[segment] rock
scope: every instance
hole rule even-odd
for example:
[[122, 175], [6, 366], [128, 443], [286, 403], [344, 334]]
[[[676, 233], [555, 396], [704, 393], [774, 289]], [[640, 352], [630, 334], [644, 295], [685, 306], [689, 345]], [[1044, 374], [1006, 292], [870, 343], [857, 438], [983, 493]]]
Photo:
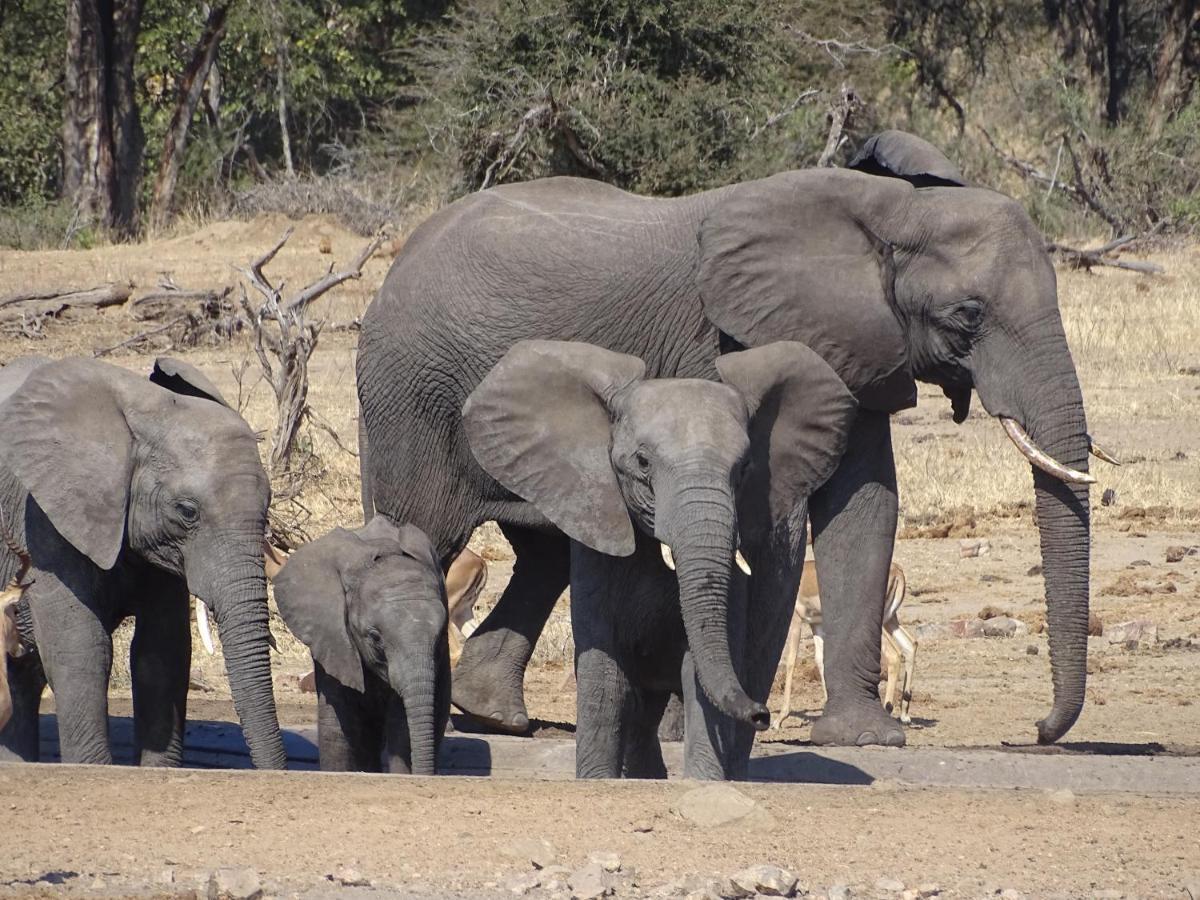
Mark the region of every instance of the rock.
[[1114, 489], [1108, 488], [1103, 493], [1101, 497], [1101, 505], [1106, 507], [1112, 505], [1116, 500], [1116, 493]]
[[956, 637], [950, 623], [940, 622], [934, 622], [932, 623], [921, 623], [913, 626], [914, 633], [918, 641], [941, 640]]
[[773, 817], [753, 800], [729, 784], [716, 783], [687, 791], [672, 809], [675, 814], [700, 827], [718, 827], [732, 822], [746, 820], [758, 825], [768, 827], [774, 822]]
[[104, 891], [108, 887], [106, 882], [103, 878], [97, 877], [89, 884], [89, 889], [95, 891]]
[[194, 691], [207, 693], [215, 690], [214, 685], [199, 668], [191, 668], [189, 674], [189, 690]]
[[1088, 637], [1095, 637], [1102, 636], [1104, 632], [1104, 625], [1102, 619], [1093, 611], [1089, 611], [1088, 628]]
[[528, 837], [517, 839], [503, 848], [502, 854], [514, 860], [523, 865], [532, 865], [538, 869], [543, 869], [557, 861], [558, 853], [555, 847], [548, 840]]
[[504, 884], [505, 889], [516, 895], [521, 896], [527, 894], [541, 886], [541, 873], [537, 871], [531, 871], [514, 877], [507, 880]]
[[1126, 645], [1132, 641], [1135, 645], [1155, 645], [1158, 640], [1158, 629], [1156, 624], [1146, 619], [1139, 619], [1108, 626], [1105, 632], [1110, 644], [1119, 644]]
[[881, 877], [875, 883], [874, 887], [876, 891], [887, 893], [897, 893], [905, 890], [905, 885], [898, 879], [886, 877]]
[[829, 887], [826, 893], [828, 900], [848, 900], [852, 895], [851, 889], [847, 885], [839, 884]]
[[327, 877], [332, 881], [341, 885], [350, 887], [357, 886], [369, 886], [371, 881], [355, 868], [347, 866], [341, 866]]
[[731, 885], [746, 891], [745, 897], [760, 894], [768, 896], [791, 897], [795, 895], [798, 878], [790, 872], [774, 865], [756, 865], [741, 871], [731, 876]]
[[654, 827], [651, 822], [643, 820], [638, 820], [631, 824], [631, 830], [633, 833], [642, 834], [649, 833], [654, 831]]
[[984, 637], [1010, 637], [1027, 634], [1029, 630], [1028, 626], [1022, 621], [1008, 617], [998, 617], [982, 622], [982, 632]]
[[315, 669], [301, 677], [298, 683], [298, 689], [304, 693], [316, 694], [315, 673]]
[[1004, 611], [995, 606], [988, 604], [981, 609], [977, 615], [978, 618], [985, 621], [991, 619], [1004, 617], [1007, 618], [1011, 617], [1011, 612]]
[[1184, 557], [1197, 554], [1197, 547], [1180, 545], [1175, 545], [1167, 548], [1165, 558], [1167, 563], [1173, 563], [1180, 562]]
[[1145, 567], [1149, 567], [1153, 564], [1148, 560], [1142, 559], [1138, 559], [1131, 562], [1128, 567], [1131, 568]]
[[263, 895], [264, 890], [258, 873], [248, 868], [224, 868], [214, 871], [208, 880], [207, 895], [209, 900], [256, 900]]
[[612, 873], [620, 871], [622, 866], [621, 858], [617, 853], [609, 851], [596, 851], [589, 854], [588, 859], [589, 863], [594, 863], [600, 865], [603, 870], [607, 872]]
[[941, 889], [939, 885], [935, 883], [927, 883], [919, 885], [917, 889], [919, 898], [929, 898], [937, 896], [941, 893]]
[[1023, 900], [1023, 895], [1017, 890], [1009, 888], [998, 891], [999, 900]]
[[971, 618], [969, 619], [960, 619], [952, 620], [949, 624], [952, 636], [959, 638], [975, 638], [982, 637], [984, 633], [984, 622], [977, 618]]
[[610, 895], [614, 892], [614, 887], [608, 873], [598, 863], [590, 863], [575, 872], [569, 877], [568, 882], [573, 900], [593, 900]]
[[1064, 788], [1048, 792], [1048, 797], [1051, 802], [1058, 804], [1072, 804], [1075, 800], [1075, 794], [1069, 789]]
[[173, 885], [176, 881], [176, 871], [172, 868], [164, 868], [159, 874], [157, 878], [157, 883], [164, 885]]
[[990, 541], [985, 538], [970, 538], [959, 540], [960, 558], [972, 558], [987, 555], [990, 551]]
[[1040, 648], [1035, 644], [1031, 644], [1026, 646], [1026, 654], [1032, 656], [1037, 656], [1040, 652]]
[[1043, 566], [1040, 564], [1036, 564], [1027, 569], [1026, 575], [1030, 577], [1041, 575], [1043, 574]]

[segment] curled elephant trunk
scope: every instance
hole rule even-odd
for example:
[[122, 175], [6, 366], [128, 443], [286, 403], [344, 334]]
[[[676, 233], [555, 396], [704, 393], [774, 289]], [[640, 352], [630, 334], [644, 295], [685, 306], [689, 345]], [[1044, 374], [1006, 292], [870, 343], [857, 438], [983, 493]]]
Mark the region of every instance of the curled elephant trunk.
[[270, 644], [265, 575], [260, 561], [231, 566], [223, 572], [221, 578], [188, 578], [193, 590], [210, 606], [219, 629], [233, 699], [254, 766], [260, 769], [281, 769], [286, 767], [286, 757], [275, 706], [269, 654]]
[[430, 654], [419, 663], [402, 664], [399, 671], [389, 672], [389, 681], [403, 700], [409, 736], [411, 767], [411, 773], [415, 775], [436, 775], [436, 756], [439, 737], [436, 733], [436, 667], [431, 647]]
[[673, 496], [660, 512], [659, 537], [670, 550], [679, 586], [680, 607], [689, 646], [701, 686], [708, 697], [722, 712], [759, 730], [765, 730], [770, 724], [770, 711], [745, 693], [733, 664], [729, 641], [729, 620], [730, 586], [736, 549], [736, 525], [732, 494], [729, 490], [716, 487], [690, 487]]

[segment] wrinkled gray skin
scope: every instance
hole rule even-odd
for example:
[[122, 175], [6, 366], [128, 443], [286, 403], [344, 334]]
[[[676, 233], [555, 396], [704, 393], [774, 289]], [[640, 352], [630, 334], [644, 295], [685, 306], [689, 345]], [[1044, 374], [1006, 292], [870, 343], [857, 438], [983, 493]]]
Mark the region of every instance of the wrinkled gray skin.
[[[571, 538], [571, 608], [578, 682], [576, 740], [578, 777], [666, 777], [656, 730], [670, 694], [683, 695], [685, 707], [685, 775], [698, 778], [728, 778], [738, 773], [733, 720], [761, 729], [770, 724], [767, 708], [746, 695], [737, 675], [747, 664], [744, 575], [732, 564], [739, 545], [749, 554], [760, 536], [785, 520], [834, 469], [842, 455], [857, 404], [836, 374], [808, 347], [788, 342], [724, 356], [718, 364], [725, 384], [697, 379], [645, 380], [642, 360], [581, 343], [533, 341], [516, 343], [466, 401], [463, 418], [471, 448], [486, 471], [533, 504]], [[661, 556], [660, 543], [671, 549], [676, 569], [672, 573]]]
[[321, 770], [380, 772], [385, 750], [389, 771], [426, 775], [435, 774], [437, 752], [449, 715], [450, 676], [445, 588], [441, 570], [427, 536], [411, 526], [395, 527], [381, 517], [354, 531], [339, 528], [295, 551], [273, 581], [279, 610], [289, 628], [313, 652], [318, 698], [318, 736]]
[[[521, 683], [533, 643], [569, 577], [569, 544], [534, 508], [486, 474], [472, 458], [458, 414], [466, 397], [515, 341], [531, 338], [582, 340], [645, 360], [649, 376], [714, 378], [719, 353], [785, 339], [804, 343], [826, 359], [861, 404], [842, 464], [808, 504], [825, 612], [828, 703], [811, 736], [817, 744], [904, 743], [903, 729], [880, 706], [878, 637], [897, 516], [896, 481], [888, 415], [916, 403], [916, 379], [942, 385], [960, 422], [975, 390], [988, 414], [1015, 418], [1045, 451], [1067, 467], [1087, 471], [1086, 425], [1081, 393], [1059, 315], [1054, 271], [1037, 229], [1017, 202], [985, 188], [962, 185], [952, 164], [926, 142], [888, 131], [861, 158], [877, 173], [838, 169], [794, 171], [678, 199], [644, 199], [592, 181], [562, 178], [498, 187], [463, 198], [430, 218], [410, 238], [364, 317], [358, 359], [358, 387], [367, 436], [373, 451], [364, 464], [375, 508], [395, 521], [411, 521], [429, 533], [446, 565], [481, 521], [497, 519], [517, 554], [514, 576], [495, 610], [468, 641], [454, 677], [455, 704], [510, 731], [528, 728]], [[1034, 482], [1050, 625], [1054, 704], [1037, 729], [1043, 743], [1061, 738], [1082, 710], [1086, 673], [1090, 507], [1086, 485], [1067, 485], [1038, 470]], [[768, 536], [752, 565], [748, 643], [761, 651], [741, 680], [752, 699], [764, 703], [777, 664], [799, 578], [805, 523], [797, 517]]]
[[159, 360], [150, 380], [106, 363], [70, 357], [61, 361], [19, 360], [0, 370], [0, 523], [5, 533], [0, 552], [0, 575], [6, 582], [18, 569], [17, 549], [33, 560], [18, 618], [24, 640], [38, 651], [8, 662], [15, 714], [0, 736], [0, 751], [31, 761], [39, 759], [38, 704], [47, 680], [54, 691], [63, 761], [78, 763], [110, 763], [106, 697], [112, 661], [112, 632], [127, 615], [137, 618], [130, 656], [137, 751], [142, 765], [180, 765], [191, 650], [189, 591], [208, 603], [220, 631], [234, 701], [255, 767], [283, 768], [286, 761], [275, 710], [269, 661], [268, 619], [262, 543], [270, 492], [253, 433], [200, 373], [180, 361]]

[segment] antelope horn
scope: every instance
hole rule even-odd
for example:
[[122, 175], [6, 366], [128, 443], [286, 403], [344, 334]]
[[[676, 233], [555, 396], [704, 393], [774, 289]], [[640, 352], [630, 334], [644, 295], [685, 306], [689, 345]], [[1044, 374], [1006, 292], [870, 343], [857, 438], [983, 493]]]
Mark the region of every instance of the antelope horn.
[[1090, 435], [1088, 435], [1089, 451], [1090, 453], [1103, 461], [1115, 466], [1122, 466], [1121, 462], [1110, 454], [1097, 444], [1094, 441]]
[[742, 571], [749, 577], [752, 573], [750, 567], [739, 548], [735, 553], [735, 561], [738, 567]]
[[664, 543], [660, 543], [660, 550], [664, 564], [672, 571], [676, 570], [673, 554], [670, 547]]
[[1013, 419], [1001, 416], [1000, 420], [1008, 436], [1022, 453], [1034, 466], [1067, 483], [1092, 484], [1096, 482], [1095, 478], [1089, 474], [1065, 466], [1054, 459], [1038, 447], [1020, 424]]
[[196, 621], [201, 640], [208, 654], [215, 655], [215, 648], [211, 631], [211, 627], [207, 607], [204, 601], [198, 598], [196, 599]]

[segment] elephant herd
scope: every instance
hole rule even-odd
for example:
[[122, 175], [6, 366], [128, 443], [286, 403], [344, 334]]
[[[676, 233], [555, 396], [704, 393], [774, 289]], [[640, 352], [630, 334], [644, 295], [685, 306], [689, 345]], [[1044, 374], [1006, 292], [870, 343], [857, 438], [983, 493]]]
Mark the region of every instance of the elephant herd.
[[[1054, 699], [1038, 739], [1057, 741], [1077, 719], [1084, 700], [1088, 614], [1090, 438], [1043, 239], [1018, 202], [968, 182], [937, 148], [894, 130], [868, 139], [848, 168], [792, 171], [677, 199], [642, 198], [587, 179], [555, 178], [493, 188], [451, 203], [412, 233], [363, 318], [357, 362], [364, 527], [336, 530], [296, 551], [274, 580], [280, 614], [315, 659], [321, 767], [432, 773], [451, 705], [494, 730], [523, 733], [529, 726], [522, 685], [532, 650], [556, 600], [569, 585], [578, 685], [576, 772], [582, 777], [665, 777], [657, 728], [671, 696], [681, 699], [687, 776], [743, 778], [793, 615], [810, 525], [821, 587], [827, 703], [811, 734], [815, 744], [904, 744], [904, 728], [879, 703], [879, 647], [898, 505], [888, 416], [916, 404], [916, 380], [941, 385], [958, 423], [967, 418], [973, 390], [1032, 464], [1048, 608]], [[47, 682], [54, 689], [64, 761], [109, 763], [106, 699], [114, 628], [128, 615], [137, 619], [130, 654], [136, 743], [142, 764], [180, 764], [190, 655], [189, 592], [210, 610], [220, 630], [235, 705], [256, 767], [286, 764], [272, 693], [263, 544], [270, 489], [251, 430], [201, 373], [179, 360], [159, 359], [148, 379], [93, 360], [24, 358], [0, 368], [0, 579], [22, 588], [11, 612], [23, 653], [6, 658], [12, 711], [0, 743], [19, 758], [38, 758], [38, 701]], [[513, 575], [494, 609], [464, 644], [451, 680], [444, 572], [486, 520], [495, 520], [515, 551]]]

